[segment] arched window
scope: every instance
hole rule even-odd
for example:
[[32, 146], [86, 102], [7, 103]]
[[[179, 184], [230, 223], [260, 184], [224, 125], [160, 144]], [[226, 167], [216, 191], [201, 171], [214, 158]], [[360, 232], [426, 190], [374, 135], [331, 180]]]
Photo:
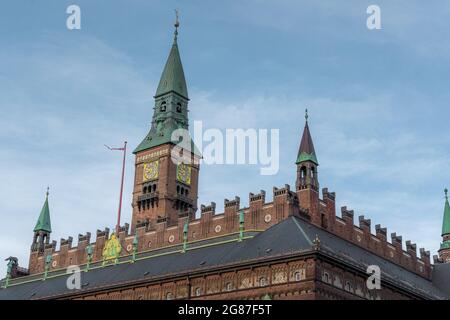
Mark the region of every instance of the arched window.
[[181, 103], [178, 102], [177, 104], [176, 111], [179, 113], [181, 113], [182, 109]]
[[173, 294], [170, 292], [169, 291], [166, 295], [166, 300], [172, 300], [173, 298]]
[[195, 296], [200, 296], [202, 292], [202, 291], [200, 287], [197, 287], [195, 290]]
[[177, 188], [177, 193], [180, 193], [180, 186], [177, 186], [176, 190]]
[[295, 281], [299, 281], [303, 279], [302, 278], [301, 272], [298, 271], [294, 273], [294, 277]]
[[326, 272], [324, 272], [322, 277], [322, 281], [326, 283], [330, 283], [330, 277], [328, 273]]
[[157, 191], [156, 190], [156, 184], [154, 184], [153, 187], [153, 192]]
[[316, 178], [315, 177], [315, 167], [313, 167], [315, 166], [311, 167], [311, 173], [310, 174], [312, 179]]
[[146, 185], [143, 189], [143, 192], [144, 194], [147, 193], [147, 189]]
[[162, 103], [161, 101], [160, 110], [161, 112], [165, 112], [166, 110], [166, 103], [164, 100]]
[[233, 286], [231, 282], [227, 282], [225, 288], [226, 286], [226, 291], [232, 291], [233, 290]]
[[302, 166], [301, 168], [300, 175], [302, 179], [306, 178], [306, 174], [307, 170], [305, 166]]

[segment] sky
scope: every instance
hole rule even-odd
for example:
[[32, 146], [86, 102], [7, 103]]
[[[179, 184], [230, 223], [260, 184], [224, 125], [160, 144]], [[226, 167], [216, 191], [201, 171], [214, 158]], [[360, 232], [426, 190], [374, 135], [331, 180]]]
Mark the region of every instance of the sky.
[[[49, 199], [54, 241], [72, 236], [77, 245], [77, 234], [91, 232], [94, 240], [97, 229], [114, 228], [117, 213], [121, 167], [121, 153], [108, 151], [103, 145], [121, 146], [125, 139], [133, 150], [148, 132], [153, 109], [153, 97], [173, 39], [174, 7], [180, 10], [179, 46], [190, 97], [189, 121], [202, 120], [204, 128], [280, 129], [280, 170], [276, 175], [262, 176], [258, 165], [203, 165], [200, 171], [199, 204], [217, 203], [217, 212], [222, 212], [224, 199], [241, 198], [241, 207], [248, 206], [248, 192], [267, 191], [266, 201], [271, 201], [273, 186], [295, 185], [295, 162], [304, 122], [304, 108], [309, 108], [309, 123], [319, 163], [319, 185], [336, 192], [338, 217], [342, 206], [355, 210], [355, 224], [360, 214], [372, 220], [372, 233], [376, 223], [429, 251], [434, 255], [439, 248], [444, 202], [443, 188], [450, 186], [450, 118], [449, 114], [450, 52], [450, 2], [443, 0], [429, 2], [417, 1], [347, 0], [343, 1], [259, 0], [220, 1], [92, 0], [24, 0], [3, 2], [0, 14], [0, 212], [2, 231], [0, 235], [0, 259], [17, 256], [21, 266], [27, 267], [34, 226], [44, 201], [46, 188], [50, 187]], [[131, 222], [131, 197], [134, 173], [134, 158], [130, 151], [127, 155], [124, 197], [123, 222]], [[66, 9], [71, 3], [81, 7], [81, 30], [68, 30]], [[381, 8], [381, 30], [368, 30], [366, 8], [375, 3]], [[6, 262], [0, 263], [0, 276], [6, 272]]]

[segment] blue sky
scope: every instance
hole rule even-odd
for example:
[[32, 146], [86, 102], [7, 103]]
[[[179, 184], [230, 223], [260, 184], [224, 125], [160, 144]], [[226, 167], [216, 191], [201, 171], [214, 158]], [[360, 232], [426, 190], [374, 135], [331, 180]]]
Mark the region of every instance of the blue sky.
[[[4, 2], [0, 15], [0, 195], [0, 212], [3, 229], [0, 235], [0, 257], [17, 256], [21, 265], [27, 266], [33, 228], [44, 200], [46, 187], [51, 186], [50, 204], [54, 241], [73, 236], [75, 245], [78, 234], [114, 226], [120, 179], [121, 154], [108, 152], [102, 144], [120, 145], [125, 138], [133, 149], [147, 133], [152, 113], [153, 98], [173, 37], [174, 8], [180, 8], [179, 44], [190, 96], [190, 121], [203, 120], [205, 128], [280, 128], [280, 169], [276, 176], [260, 176], [258, 166], [211, 165], [202, 167], [200, 173], [199, 205], [215, 201], [221, 212], [224, 198], [241, 197], [242, 206], [248, 205], [248, 193], [266, 189], [270, 202], [273, 186], [295, 185], [295, 159], [304, 123], [304, 107], [310, 109], [310, 125], [320, 165], [319, 176], [321, 185], [337, 193], [338, 208], [343, 205], [355, 210], [355, 222], [360, 214], [372, 219], [373, 228], [378, 223], [436, 254], [439, 244], [444, 201], [443, 188], [450, 185], [450, 143], [449, 88], [450, 72], [449, 3], [444, 0], [426, 4], [422, 1], [302, 1], [298, 0], [258, 1], [156, 1], [138, 0], [96, 1], [31, 0]], [[131, 221], [131, 195], [134, 172], [133, 157], [128, 154], [124, 203], [124, 220]], [[69, 31], [66, 27], [66, 7], [74, 3], [81, 7], [82, 30]], [[381, 8], [382, 30], [369, 31], [366, 27], [366, 7], [377, 3]], [[0, 275], [7, 269], [1, 263]]]

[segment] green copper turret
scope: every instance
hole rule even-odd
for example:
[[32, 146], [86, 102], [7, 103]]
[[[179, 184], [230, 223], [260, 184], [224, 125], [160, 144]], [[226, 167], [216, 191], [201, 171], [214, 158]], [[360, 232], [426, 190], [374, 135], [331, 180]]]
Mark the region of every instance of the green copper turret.
[[448, 199], [448, 189], [446, 189], [444, 190], [445, 194], [445, 198], [444, 213], [442, 229], [442, 236], [450, 234], [450, 207]]
[[[154, 111], [150, 131], [144, 139], [134, 151], [135, 154], [153, 147], [168, 143], [176, 144], [180, 141], [173, 141], [172, 135], [175, 130], [180, 129], [188, 130], [188, 100], [189, 102], [187, 87], [177, 41], [179, 23], [177, 18], [175, 25], [175, 34], [173, 43], [156, 91]], [[194, 154], [200, 155], [200, 153], [195, 147], [192, 141], [186, 143]]]
[[308, 121], [308, 111], [306, 108], [305, 113], [305, 125], [299, 149], [297, 158], [296, 163], [297, 164], [307, 161], [309, 161], [313, 162], [316, 166], [319, 165], [316, 155], [312, 139], [309, 128]]
[[49, 193], [47, 189], [46, 198], [44, 204], [41, 211], [37, 222], [35, 227], [33, 231], [35, 232], [44, 231], [50, 233], [52, 232], [51, 225], [50, 217], [50, 213], [48, 201], [48, 197]]

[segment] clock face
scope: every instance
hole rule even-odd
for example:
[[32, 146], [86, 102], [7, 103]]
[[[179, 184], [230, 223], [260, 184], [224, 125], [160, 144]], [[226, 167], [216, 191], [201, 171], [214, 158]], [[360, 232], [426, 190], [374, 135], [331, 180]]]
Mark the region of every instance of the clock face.
[[188, 185], [190, 185], [191, 181], [191, 167], [183, 163], [182, 163], [177, 166], [177, 180]]
[[157, 161], [152, 161], [154, 162], [144, 163], [143, 172], [143, 180], [144, 182], [147, 181], [158, 179], [159, 167], [159, 162]]

